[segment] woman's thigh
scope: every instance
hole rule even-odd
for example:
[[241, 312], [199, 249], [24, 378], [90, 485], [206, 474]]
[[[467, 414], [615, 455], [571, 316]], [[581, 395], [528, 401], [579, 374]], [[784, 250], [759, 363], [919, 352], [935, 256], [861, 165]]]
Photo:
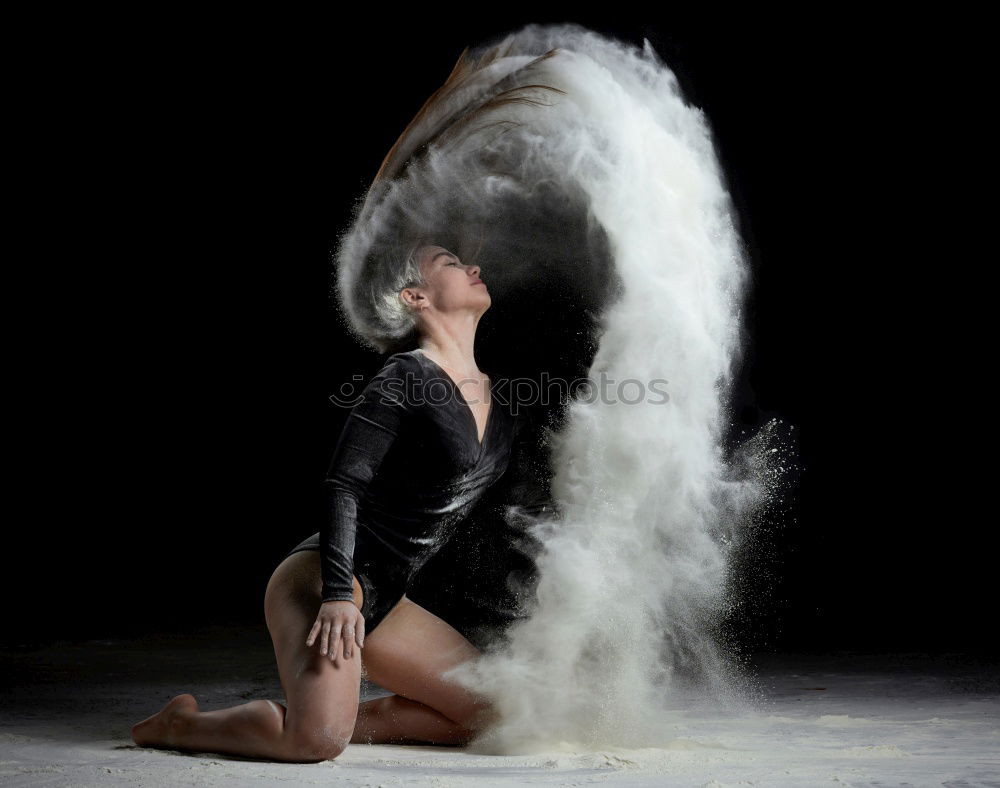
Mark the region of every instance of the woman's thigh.
[[480, 651], [445, 621], [403, 596], [366, 640], [363, 653], [366, 676], [382, 688], [429, 706], [460, 725], [475, 728], [487, 705], [457, 683], [443, 678], [442, 674], [459, 664], [480, 657]]
[[[290, 740], [304, 747], [317, 747], [338, 754], [349, 742], [356, 724], [361, 676], [361, 650], [354, 647], [350, 661], [340, 657], [337, 664], [319, 652], [318, 641], [310, 648], [304, 644], [316, 619], [321, 603], [322, 585], [318, 551], [301, 551], [285, 558], [272, 574], [265, 595], [265, 616], [274, 647], [280, 680], [286, 697], [285, 731]], [[361, 592], [355, 579], [356, 602], [360, 602]]]

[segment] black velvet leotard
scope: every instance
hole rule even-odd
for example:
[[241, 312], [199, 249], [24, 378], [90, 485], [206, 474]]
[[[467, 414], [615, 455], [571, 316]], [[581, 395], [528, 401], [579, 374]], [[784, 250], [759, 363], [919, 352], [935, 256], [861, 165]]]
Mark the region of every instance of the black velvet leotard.
[[418, 349], [391, 355], [364, 389], [362, 398], [352, 409], [341, 432], [325, 482], [329, 514], [320, 531], [297, 545], [288, 555], [303, 550], [319, 550], [323, 601], [353, 599], [353, 574], [362, 586], [366, 632], [371, 632], [403, 594], [421, 567], [446, 543], [456, 527], [507, 469], [526, 419], [493, 395], [481, 444], [473, 412], [454, 380], [435, 362]]

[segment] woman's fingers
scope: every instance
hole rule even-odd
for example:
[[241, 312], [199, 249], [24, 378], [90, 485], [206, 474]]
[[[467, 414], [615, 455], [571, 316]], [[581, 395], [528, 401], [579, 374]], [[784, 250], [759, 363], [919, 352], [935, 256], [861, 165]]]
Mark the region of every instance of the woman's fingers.
[[322, 625], [320, 639], [320, 653], [324, 655], [328, 654], [328, 648], [330, 629], [330, 621], [324, 620]]
[[359, 614], [357, 618], [356, 633], [356, 638], [358, 646], [363, 648], [364, 644], [365, 628], [365, 618]]
[[344, 626], [343, 635], [343, 651], [345, 659], [351, 659], [352, 653], [352, 642], [355, 637], [355, 627], [349, 623]]
[[341, 658], [348, 660], [352, 659], [355, 645], [360, 648], [364, 646], [365, 628], [364, 617], [356, 609], [353, 614], [339, 612], [333, 615], [325, 614], [321, 611], [307, 636], [306, 645], [311, 646], [318, 640], [319, 651], [337, 665]]
[[306, 644], [307, 647], [311, 647], [315, 640], [316, 636], [320, 630], [320, 621], [318, 617], [312, 627], [307, 637]]
[[330, 642], [329, 657], [337, 666], [341, 651], [341, 646], [340, 642], [342, 630], [342, 625], [340, 621], [337, 621], [332, 628]]

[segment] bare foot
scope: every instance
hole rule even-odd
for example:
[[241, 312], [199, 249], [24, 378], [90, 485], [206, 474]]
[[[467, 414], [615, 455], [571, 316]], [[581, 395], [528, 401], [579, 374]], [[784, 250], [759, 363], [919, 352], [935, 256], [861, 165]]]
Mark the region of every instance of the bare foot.
[[198, 703], [193, 695], [184, 693], [175, 697], [166, 704], [160, 711], [131, 727], [131, 737], [138, 746], [175, 749], [177, 729], [185, 713], [198, 712]]

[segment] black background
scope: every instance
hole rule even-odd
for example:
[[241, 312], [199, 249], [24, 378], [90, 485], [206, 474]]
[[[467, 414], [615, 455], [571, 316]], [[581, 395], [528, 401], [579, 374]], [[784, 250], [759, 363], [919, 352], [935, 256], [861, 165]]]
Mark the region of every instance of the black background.
[[464, 46], [532, 21], [573, 21], [635, 43], [646, 37], [677, 74], [689, 101], [707, 112], [739, 208], [754, 270], [750, 352], [738, 413], [749, 429], [774, 416], [796, 426], [801, 474], [793, 506], [754, 570], [757, 603], [738, 628], [754, 649], [971, 651], [989, 646], [994, 590], [990, 508], [976, 509], [988, 483], [987, 462], [970, 454], [990, 413], [978, 400], [981, 370], [962, 359], [979, 331], [965, 328], [967, 292], [984, 286], [968, 244], [979, 231], [959, 220], [964, 193], [948, 181], [972, 143], [945, 69], [958, 46], [943, 29], [914, 31], [865, 19], [692, 19], [678, 15], [612, 24], [608, 15], [546, 14], [483, 23], [385, 15], [367, 22], [309, 15], [132, 20], [121, 35], [95, 35], [60, 52], [60, 64], [35, 62], [46, 88], [33, 93], [38, 137], [20, 163], [39, 173], [25, 187], [25, 203], [39, 218], [28, 257], [43, 307], [21, 322], [14, 353], [27, 367], [16, 379], [28, 407], [11, 418], [28, 432], [13, 490], [25, 503], [8, 523], [6, 644], [186, 629], [208, 623], [263, 624], [262, 598], [269, 574], [291, 546], [320, 527], [319, 487], [344, 414], [326, 398], [354, 374], [372, 375], [382, 360], [350, 341], [332, 306], [330, 249], [392, 143], [429, 94], [443, 82]]

